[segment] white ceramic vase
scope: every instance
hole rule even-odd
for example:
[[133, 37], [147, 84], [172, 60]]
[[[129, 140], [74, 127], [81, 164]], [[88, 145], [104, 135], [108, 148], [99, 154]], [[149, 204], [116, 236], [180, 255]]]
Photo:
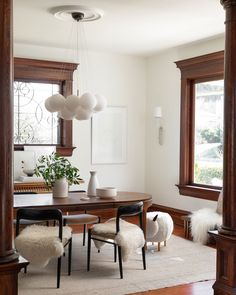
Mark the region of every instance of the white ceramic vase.
[[96, 171], [90, 171], [90, 178], [87, 191], [87, 195], [90, 196], [96, 196], [96, 190], [99, 186], [99, 183], [97, 178]]
[[56, 180], [54, 184], [52, 189], [52, 193], [54, 198], [64, 198], [68, 197], [68, 180], [67, 182], [66, 178], [62, 178], [57, 180]]

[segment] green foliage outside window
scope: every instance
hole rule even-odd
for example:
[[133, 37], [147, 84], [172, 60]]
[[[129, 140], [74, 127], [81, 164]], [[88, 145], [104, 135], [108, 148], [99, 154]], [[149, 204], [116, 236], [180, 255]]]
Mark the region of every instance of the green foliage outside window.
[[223, 179], [223, 169], [220, 167], [199, 167], [199, 166], [196, 162], [195, 167], [195, 182], [201, 184], [205, 184], [209, 185], [212, 183], [212, 179]]

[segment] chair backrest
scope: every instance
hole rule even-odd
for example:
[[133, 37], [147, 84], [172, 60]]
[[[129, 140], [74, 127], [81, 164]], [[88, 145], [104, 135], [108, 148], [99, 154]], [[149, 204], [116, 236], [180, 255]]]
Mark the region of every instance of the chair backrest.
[[124, 217], [133, 216], [139, 215], [139, 220], [140, 226], [143, 230], [143, 214], [142, 216], [143, 210], [143, 202], [139, 202], [134, 204], [128, 205], [126, 205], [118, 207], [116, 219], [116, 233], [118, 233], [120, 229], [120, 217]]
[[25, 208], [21, 208], [17, 210], [16, 223], [16, 236], [19, 234], [20, 222], [21, 219], [28, 220], [45, 220], [43, 221], [57, 220], [59, 224], [59, 237], [62, 241], [62, 231], [63, 227], [62, 218], [62, 214], [61, 210], [55, 208], [51, 209], [37, 209]]

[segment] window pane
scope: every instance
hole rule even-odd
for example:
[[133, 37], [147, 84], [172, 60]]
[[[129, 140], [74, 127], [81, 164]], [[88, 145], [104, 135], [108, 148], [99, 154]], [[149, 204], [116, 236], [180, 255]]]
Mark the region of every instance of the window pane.
[[32, 83], [16, 81], [14, 83], [14, 144], [58, 144], [58, 122], [57, 113], [51, 113], [46, 110], [44, 104], [46, 98], [56, 93], [59, 93], [59, 84], [41, 83]]
[[224, 92], [223, 84], [223, 80], [216, 81], [213, 81], [195, 84], [195, 141], [194, 164], [194, 183], [204, 184], [218, 186], [222, 186], [223, 168], [223, 90]]

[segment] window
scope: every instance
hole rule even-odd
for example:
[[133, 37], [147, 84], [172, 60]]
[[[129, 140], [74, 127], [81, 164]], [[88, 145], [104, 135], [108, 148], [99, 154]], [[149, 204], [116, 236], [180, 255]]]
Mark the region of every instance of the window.
[[59, 92], [66, 96], [72, 94], [73, 73], [77, 66], [76, 64], [68, 63], [35, 60], [29, 59], [15, 58], [14, 61], [14, 144], [15, 150], [24, 150], [24, 145], [55, 145], [58, 154], [65, 156], [71, 156], [74, 148], [72, 145], [72, 121], [67, 121], [57, 118], [57, 114], [50, 114], [44, 107], [44, 100], [51, 95]]
[[223, 80], [212, 81], [195, 83], [195, 117], [194, 152], [194, 177], [193, 182], [202, 185], [217, 186], [222, 187], [223, 171], [223, 86]]
[[212, 200], [217, 200], [222, 184], [223, 170], [223, 93], [223, 81], [224, 53], [222, 51], [214, 53], [176, 62], [177, 67], [181, 70], [181, 115], [180, 138], [180, 173], [178, 186], [180, 194], [195, 197]]
[[20, 81], [15, 81], [14, 84], [14, 144], [35, 144], [39, 145], [44, 144], [55, 145], [60, 144], [59, 131], [60, 127], [58, 118], [56, 113], [51, 113], [47, 111], [44, 105], [44, 102], [46, 98], [52, 95], [60, 92], [60, 88], [58, 84], [46, 83], [35, 83]]

